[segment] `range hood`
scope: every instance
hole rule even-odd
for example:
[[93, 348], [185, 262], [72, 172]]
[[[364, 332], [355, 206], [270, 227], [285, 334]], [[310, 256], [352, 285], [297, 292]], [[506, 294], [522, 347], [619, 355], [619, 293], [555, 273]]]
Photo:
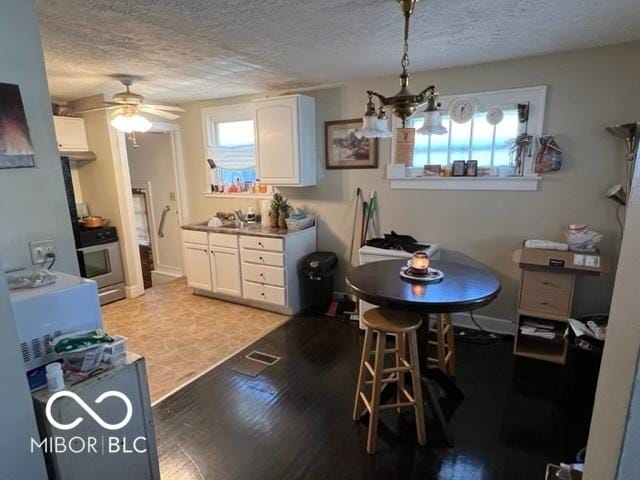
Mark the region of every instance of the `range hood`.
[[59, 151], [59, 156], [64, 157], [71, 161], [71, 160], [76, 161], [91, 161], [96, 160], [97, 157], [94, 152], [88, 151]]

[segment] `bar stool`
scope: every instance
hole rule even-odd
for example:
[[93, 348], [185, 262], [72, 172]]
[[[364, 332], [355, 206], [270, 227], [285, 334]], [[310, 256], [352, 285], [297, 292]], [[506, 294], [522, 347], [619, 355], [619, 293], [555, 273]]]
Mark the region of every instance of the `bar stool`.
[[437, 356], [428, 355], [427, 359], [429, 363], [437, 364], [440, 369], [449, 376], [456, 376], [455, 363], [455, 348], [453, 324], [451, 314], [447, 313], [438, 315], [436, 320], [430, 323], [429, 336], [429, 345], [436, 348]]
[[[370, 413], [367, 442], [367, 453], [372, 454], [376, 451], [377, 431], [380, 411], [390, 409], [399, 410], [404, 407], [414, 407], [418, 441], [420, 445], [426, 445], [426, 437], [416, 332], [421, 324], [420, 316], [411, 313], [380, 308], [374, 308], [363, 314], [363, 323], [366, 327], [358, 380], [353, 413], [353, 419], [358, 420], [362, 411], [362, 406]], [[383, 386], [390, 383], [397, 383], [397, 395], [395, 403], [380, 405], [380, 396]], [[384, 369], [384, 358], [386, 354], [395, 354], [395, 367]], [[386, 349], [386, 335], [395, 335], [396, 339], [395, 348]], [[407, 372], [411, 372], [412, 394], [405, 389], [405, 377]], [[368, 398], [364, 389], [371, 384], [371, 394]], [[377, 337], [375, 349], [372, 349], [374, 333]], [[375, 354], [373, 366], [369, 361], [371, 354]], [[368, 373], [373, 380], [365, 379]]]

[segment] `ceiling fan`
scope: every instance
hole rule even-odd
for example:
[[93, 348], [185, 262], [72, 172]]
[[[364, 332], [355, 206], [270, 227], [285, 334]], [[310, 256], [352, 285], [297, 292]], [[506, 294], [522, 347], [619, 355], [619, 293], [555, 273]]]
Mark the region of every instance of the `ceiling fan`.
[[170, 120], [175, 120], [179, 118], [179, 113], [185, 112], [185, 109], [177, 106], [154, 104], [146, 104], [143, 96], [139, 94], [132, 92], [130, 88], [133, 83], [133, 78], [130, 76], [119, 76], [118, 78], [125, 87], [125, 91], [114, 95], [111, 102], [104, 102], [102, 106], [79, 111], [76, 113], [86, 113], [94, 111], [107, 110], [114, 110], [115, 114], [110, 123], [116, 129], [126, 133], [130, 134], [130, 138], [136, 147], [135, 136], [136, 132], [144, 133], [152, 127], [152, 123], [147, 118], [140, 113], [147, 114]]

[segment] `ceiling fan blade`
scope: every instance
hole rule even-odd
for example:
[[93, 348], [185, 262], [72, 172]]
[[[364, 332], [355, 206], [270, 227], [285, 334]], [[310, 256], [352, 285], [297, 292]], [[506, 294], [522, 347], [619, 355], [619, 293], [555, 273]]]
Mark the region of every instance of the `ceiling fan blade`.
[[150, 108], [169, 111], [183, 112], [187, 111], [184, 108], [176, 106], [168, 105], [148, 104], [144, 104], [145, 106]]
[[108, 110], [120, 108], [122, 107], [122, 105], [116, 104], [107, 104], [102, 106], [76, 111], [73, 112], [75, 113], [82, 114], [97, 111], [104, 110]]
[[153, 108], [149, 108], [149, 107], [145, 105], [141, 110], [145, 113], [159, 117], [171, 120], [175, 120], [179, 118], [179, 115], [178, 115], [160, 110]]

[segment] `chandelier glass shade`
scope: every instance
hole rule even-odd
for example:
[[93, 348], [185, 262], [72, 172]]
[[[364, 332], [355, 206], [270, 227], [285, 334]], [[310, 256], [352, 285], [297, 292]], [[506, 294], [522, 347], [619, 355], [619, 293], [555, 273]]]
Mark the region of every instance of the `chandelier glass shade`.
[[[407, 119], [414, 115], [419, 108], [428, 103], [429, 107], [425, 113], [425, 125], [417, 132], [423, 134], [443, 134], [448, 132], [442, 125], [438, 109], [440, 105], [437, 101], [438, 94], [435, 90], [435, 85], [431, 85], [414, 95], [409, 89], [410, 74], [408, 72], [409, 63], [408, 44], [410, 19], [418, 0], [397, 0], [405, 19], [404, 28], [404, 51], [401, 62], [402, 71], [400, 75], [401, 89], [395, 96], [387, 97], [371, 90], [367, 91], [369, 98], [366, 111], [363, 117], [363, 127], [356, 133], [368, 138], [380, 138], [380, 128], [373, 128], [374, 125], [380, 125], [373, 118], [383, 118], [386, 109], [402, 120], [402, 127], [406, 129]], [[380, 103], [378, 113], [373, 102], [372, 97], [377, 98]], [[387, 136], [393, 136], [389, 131]]]

